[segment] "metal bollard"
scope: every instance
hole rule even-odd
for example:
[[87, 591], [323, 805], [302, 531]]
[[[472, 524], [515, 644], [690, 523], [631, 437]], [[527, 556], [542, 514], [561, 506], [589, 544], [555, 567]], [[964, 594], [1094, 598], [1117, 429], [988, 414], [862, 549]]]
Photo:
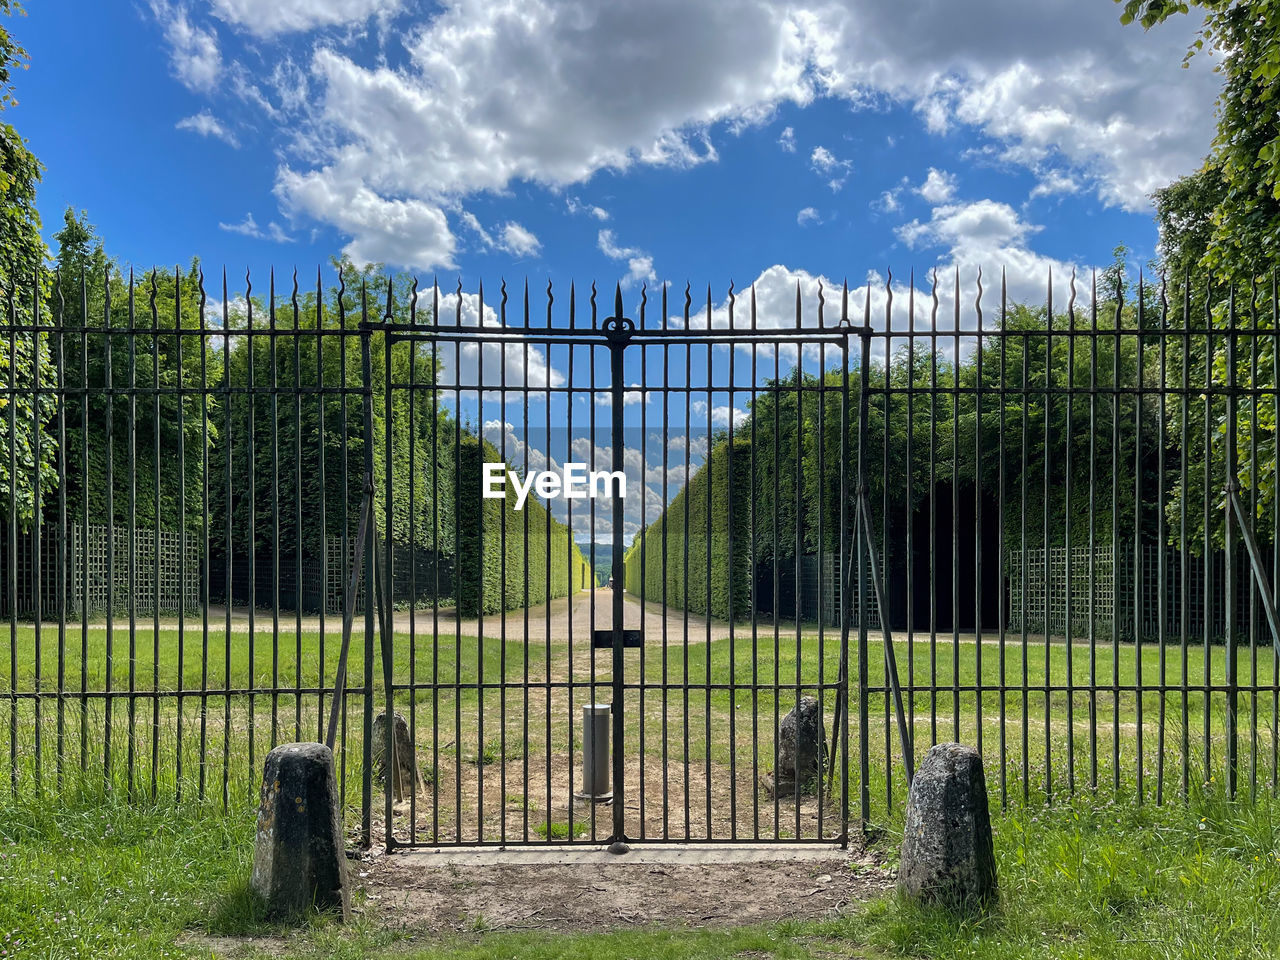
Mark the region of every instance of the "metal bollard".
[[613, 798], [610, 783], [611, 762], [610, 753], [611, 704], [584, 704], [583, 709], [583, 773], [582, 790], [575, 795], [582, 800], [605, 801]]

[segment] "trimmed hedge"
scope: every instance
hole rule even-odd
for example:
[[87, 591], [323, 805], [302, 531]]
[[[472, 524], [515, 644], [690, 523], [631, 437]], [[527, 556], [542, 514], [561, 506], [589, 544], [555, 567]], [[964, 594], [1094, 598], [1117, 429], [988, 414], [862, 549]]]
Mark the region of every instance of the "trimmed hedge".
[[[750, 615], [751, 581], [751, 524], [754, 506], [751, 501], [750, 444], [746, 439], [735, 438], [731, 457], [727, 441], [715, 446], [707, 463], [698, 470], [660, 518], [638, 535], [625, 557], [625, 587], [630, 594], [661, 602], [663, 595], [663, 537], [666, 530], [666, 602], [670, 606], [725, 619]], [[710, 509], [710, 595], [708, 599], [708, 542], [707, 529], [708, 505]], [[688, 537], [684, 531], [687, 513]], [[685, 576], [686, 567], [688, 571], [687, 594]]]
[[[570, 529], [548, 514], [548, 510], [531, 495], [520, 512], [515, 509], [516, 494], [508, 485], [505, 500], [482, 498], [482, 463], [502, 460], [498, 452], [492, 445], [464, 432], [457, 458], [461, 496], [458, 502], [469, 506], [458, 511], [457, 567], [458, 571], [457, 603], [464, 615], [490, 614], [525, 606], [526, 590], [530, 606], [585, 589], [592, 580], [591, 568], [573, 541]], [[547, 557], [548, 535], [550, 546], [549, 594]], [[525, 552], [525, 528], [528, 523], [528, 556]], [[505, 513], [505, 540], [502, 532]]]

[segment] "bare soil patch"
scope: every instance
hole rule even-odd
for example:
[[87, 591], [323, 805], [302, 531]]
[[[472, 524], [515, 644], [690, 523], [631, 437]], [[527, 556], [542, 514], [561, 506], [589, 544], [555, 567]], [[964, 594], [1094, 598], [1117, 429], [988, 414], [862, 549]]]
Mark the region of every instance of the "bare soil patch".
[[555, 864], [463, 864], [421, 865], [420, 859], [391, 855], [355, 868], [368, 895], [363, 909], [388, 926], [444, 932], [473, 932], [485, 929], [540, 929], [570, 932], [596, 932], [656, 924], [665, 928], [735, 926], [787, 919], [815, 919], [857, 909], [860, 904], [883, 894], [892, 885], [892, 873], [863, 851], [815, 859], [728, 863], [680, 863], [628, 862], [627, 856], [603, 862]]

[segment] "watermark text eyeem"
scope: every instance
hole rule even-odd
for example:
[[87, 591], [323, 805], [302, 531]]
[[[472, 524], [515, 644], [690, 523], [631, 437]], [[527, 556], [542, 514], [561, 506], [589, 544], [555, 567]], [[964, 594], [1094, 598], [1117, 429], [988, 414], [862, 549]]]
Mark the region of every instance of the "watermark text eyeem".
[[567, 500], [589, 498], [626, 497], [626, 477], [622, 471], [589, 471], [585, 463], [566, 462], [560, 471], [544, 471], [530, 472], [522, 482], [516, 472], [507, 470], [507, 464], [485, 462], [482, 467], [482, 496], [487, 499], [502, 499], [506, 497], [505, 484], [510, 483], [517, 495], [514, 510], [521, 511], [531, 490], [544, 499], [562, 498]]

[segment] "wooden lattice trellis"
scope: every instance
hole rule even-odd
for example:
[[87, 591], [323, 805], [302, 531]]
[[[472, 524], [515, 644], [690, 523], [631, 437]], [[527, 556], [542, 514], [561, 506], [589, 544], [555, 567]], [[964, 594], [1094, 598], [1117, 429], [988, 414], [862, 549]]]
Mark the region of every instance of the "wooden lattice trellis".
[[[66, 616], [74, 620], [87, 609], [90, 616], [105, 612], [112, 601], [117, 612], [127, 612], [131, 606], [137, 615], [169, 614], [200, 609], [201, 551], [198, 538], [187, 536], [184, 561], [182, 535], [177, 531], [137, 528], [133, 534], [133, 552], [131, 565], [129, 530], [124, 525], [111, 530], [112, 551], [108, 551], [108, 526], [68, 524], [66, 546]], [[55, 526], [45, 525], [39, 535], [39, 576], [35, 575], [36, 539], [34, 530], [18, 532], [13, 543], [16, 560], [16, 593], [9, 599], [9, 546], [6, 534], [3, 556], [5, 595], [4, 614], [27, 618], [35, 616], [38, 589], [40, 617], [50, 619], [59, 612], [58, 532]], [[159, 575], [157, 580], [157, 551], [159, 555]]]

